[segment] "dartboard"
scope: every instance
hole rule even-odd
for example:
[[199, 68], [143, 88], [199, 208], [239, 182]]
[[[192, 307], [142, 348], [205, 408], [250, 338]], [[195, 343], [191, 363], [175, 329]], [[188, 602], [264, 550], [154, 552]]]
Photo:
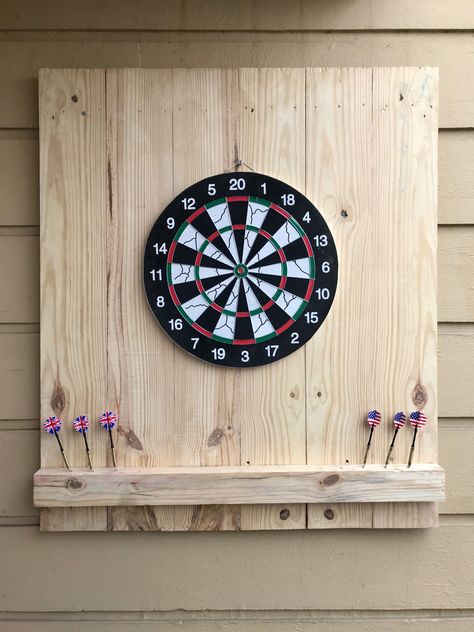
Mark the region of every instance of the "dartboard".
[[338, 273], [337, 254], [333, 238], [322, 215], [305, 196], [290, 186], [271, 177], [253, 172], [220, 174], [200, 181], [186, 189], [169, 204], [157, 219], [148, 237], [144, 257], [144, 284], [149, 305], [162, 328], [179, 346], [198, 358], [217, 365], [235, 367], [255, 367], [276, 361], [301, 348], [316, 332], [327, 316], [334, 298]]

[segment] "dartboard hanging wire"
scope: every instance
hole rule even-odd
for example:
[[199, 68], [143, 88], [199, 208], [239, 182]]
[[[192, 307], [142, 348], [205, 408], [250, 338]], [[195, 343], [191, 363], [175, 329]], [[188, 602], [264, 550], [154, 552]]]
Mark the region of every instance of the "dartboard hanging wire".
[[337, 283], [337, 255], [333, 238], [323, 217], [310, 201], [290, 186], [262, 174], [242, 172], [238, 174], [220, 174], [201, 181], [185, 190], [163, 211], [150, 232], [145, 251], [144, 276], [146, 294], [152, 311], [165, 332], [181, 347], [196, 357], [221, 366], [252, 367], [274, 362], [301, 348], [316, 332], [326, 317], [333, 301]]

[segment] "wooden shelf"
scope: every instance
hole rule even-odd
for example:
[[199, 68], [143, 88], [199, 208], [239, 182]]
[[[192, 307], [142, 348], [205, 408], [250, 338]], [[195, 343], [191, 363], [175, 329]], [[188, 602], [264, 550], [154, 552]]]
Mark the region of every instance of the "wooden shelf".
[[34, 505], [39, 507], [135, 506], [146, 505], [244, 504], [356, 502], [360, 503], [395, 502], [437, 502], [445, 500], [445, 472], [438, 464], [416, 464], [409, 468], [402, 466], [390, 466], [386, 469], [381, 465], [369, 465], [363, 469], [361, 465], [291, 466], [231, 466], [209, 467], [132, 468], [84, 470], [40, 469], [34, 476]]

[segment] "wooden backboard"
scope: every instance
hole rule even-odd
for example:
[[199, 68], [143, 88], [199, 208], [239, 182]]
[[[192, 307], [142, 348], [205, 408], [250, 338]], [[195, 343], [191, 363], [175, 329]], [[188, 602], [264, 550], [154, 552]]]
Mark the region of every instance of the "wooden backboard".
[[[392, 432], [391, 417], [398, 410], [424, 409], [430, 421], [415, 450], [417, 463], [434, 464], [437, 460], [436, 357], [436, 282], [438, 77], [435, 68], [323, 69], [44, 69], [40, 75], [41, 233], [41, 416], [57, 414], [66, 421], [62, 437], [73, 467], [86, 467], [84, 447], [69, 425], [77, 414], [88, 414], [94, 421], [107, 407], [119, 410], [118, 457], [122, 468], [360, 464], [367, 436], [366, 413], [372, 407], [381, 410], [385, 422], [377, 431], [371, 455], [372, 463], [383, 463]], [[251, 169], [281, 179], [306, 194], [323, 214], [336, 241], [340, 265], [337, 297], [325, 323], [306, 347], [277, 363], [251, 370], [217, 368], [183, 353], [160, 330], [146, 304], [142, 278], [142, 256], [147, 235], [156, 218], [173, 197], [196, 180], [231, 169]], [[425, 527], [437, 524], [437, 506], [432, 502], [290, 503], [281, 504], [42, 508], [43, 530], [227, 530], [357, 527]], [[89, 434], [96, 466], [108, 466], [107, 436], [95, 427]], [[47, 434], [42, 437], [41, 468], [62, 468], [56, 444]], [[412, 434], [405, 428], [394, 452], [394, 462], [405, 462]]]

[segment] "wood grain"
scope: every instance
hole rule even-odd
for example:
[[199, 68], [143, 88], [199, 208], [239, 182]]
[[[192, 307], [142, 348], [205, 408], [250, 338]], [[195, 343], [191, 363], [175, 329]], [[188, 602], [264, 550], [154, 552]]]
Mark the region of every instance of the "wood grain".
[[0, 22], [0, 29], [45, 30], [143, 30], [147, 31], [204, 30], [220, 31], [259, 30], [295, 31], [316, 30], [356, 30], [459, 29], [464, 30], [474, 28], [474, 14], [472, 4], [467, 0], [456, 0], [447, 4], [442, 0], [419, 0], [415, 3], [405, 0], [394, 5], [390, 0], [380, 0], [375, 4], [367, 0], [358, 0], [336, 7], [331, 0], [323, 0], [315, 3], [311, 0], [300, 1], [297, 10], [283, 0], [275, 0], [270, 4], [248, 0], [242, 0], [237, 4], [222, 3], [218, 0], [209, 0], [198, 5], [191, 0], [186, 0], [177, 5], [166, 0], [137, 0], [131, 20], [130, 6], [126, 0], [117, 0], [111, 5], [92, 0], [84, 0], [80, 6], [58, 4], [53, 0], [43, 0], [42, 11], [38, 12], [34, 0], [4, 0]]
[[[440, 129], [439, 137], [439, 224], [461, 224], [470, 225], [474, 223], [474, 181], [472, 174], [474, 167], [474, 130], [452, 130]], [[37, 157], [38, 141], [33, 139], [0, 139], [0, 189], [3, 193], [0, 203], [0, 224], [11, 226], [37, 225], [39, 221], [38, 161]], [[19, 131], [15, 130], [11, 133], [18, 135]]]
[[[107, 405], [107, 323], [104, 313], [107, 298], [106, 283], [106, 231], [107, 211], [105, 97], [105, 73], [100, 70], [43, 70], [40, 74], [40, 162], [41, 264], [41, 415], [43, 419], [53, 414], [63, 418], [64, 426], [61, 437], [72, 467], [87, 465], [86, 456], [82, 440], [72, 429], [71, 422], [78, 414], [87, 414], [93, 424]], [[50, 467], [62, 467], [61, 456], [53, 437], [42, 432], [41, 449], [41, 463]], [[106, 465], [106, 436], [91, 433], [91, 449], [95, 466]], [[87, 513], [87, 524], [99, 529], [106, 529], [106, 509], [98, 508]], [[66, 525], [70, 519], [66, 512], [50, 513], [41, 524], [45, 530], [51, 520]], [[86, 514], [77, 514], [80, 523]]]
[[[308, 462], [360, 462], [367, 436], [364, 420], [368, 410], [375, 407], [390, 414], [401, 408], [412, 410], [414, 393], [425, 393], [424, 405], [431, 420], [436, 418], [436, 289], [435, 285], [436, 213], [436, 131], [436, 74], [427, 69], [355, 70], [308, 70], [307, 89], [307, 120], [315, 139], [307, 156], [307, 190], [328, 220], [340, 254], [339, 287], [331, 314], [318, 335], [307, 345], [308, 403]], [[371, 457], [376, 462], [383, 462], [391, 433], [390, 423], [379, 429]], [[436, 427], [433, 423], [424, 439], [418, 459], [436, 461]], [[366, 511], [362, 516], [356, 506], [354, 520], [367, 520]], [[415, 296], [419, 298], [410, 311], [407, 307]], [[316, 518], [314, 527], [327, 524]], [[310, 509], [307, 522], [312, 526]], [[425, 262], [418, 273], [419, 261]], [[414, 328], [418, 336], [410, 335]]]
[[[240, 69], [239, 74], [239, 102], [235, 158], [241, 159], [252, 169], [287, 182], [299, 190], [304, 190], [305, 164], [304, 148], [305, 144], [305, 73], [303, 69]], [[279, 362], [253, 371], [236, 371], [241, 396], [236, 398], [235, 417], [240, 420], [241, 436], [240, 464], [245, 465], [300, 464], [306, 463], [305, 374], [305, 351], [301, 350]], [[304, 528], [306, 524], [306, 514], [303, 507], [277, 505], [273, 507], [252, 508], [242, 507], [241, 529], [288, 528], [289, 523], [279, 517], [289, 512], [292, 525]]]
[[438, 465], [415, 464], [410, 467], [374, 465], [365, 467], [345, 465], [309, 466], [242, 466], [147, 468], [97, 468], [93, 471], [76, 469], [71, 472], [57, 468], [43, 468], [34, 474], [34, 506], [41, 507], [143, 506], [148, 505], [207, 505], [220, 504], [231, 505], [248, 504], [341, 502], [386, 503], [441, 501], [445, 499], [444, 484], [444, 470]]
[[[474, 241], [474, 228], [470, 226], [440, 226], [438, 230], [438, 322], [460, 322], [469, 323], [474, 321], [474, 268], [473, 263]], [[37, 236], [9, 234], [0, 237], [0, 323], [37, 323], [39, 318], [39, 240]], [[18, 282], [14, 287], [11, 282], [11, 272], [13, 268]]]

